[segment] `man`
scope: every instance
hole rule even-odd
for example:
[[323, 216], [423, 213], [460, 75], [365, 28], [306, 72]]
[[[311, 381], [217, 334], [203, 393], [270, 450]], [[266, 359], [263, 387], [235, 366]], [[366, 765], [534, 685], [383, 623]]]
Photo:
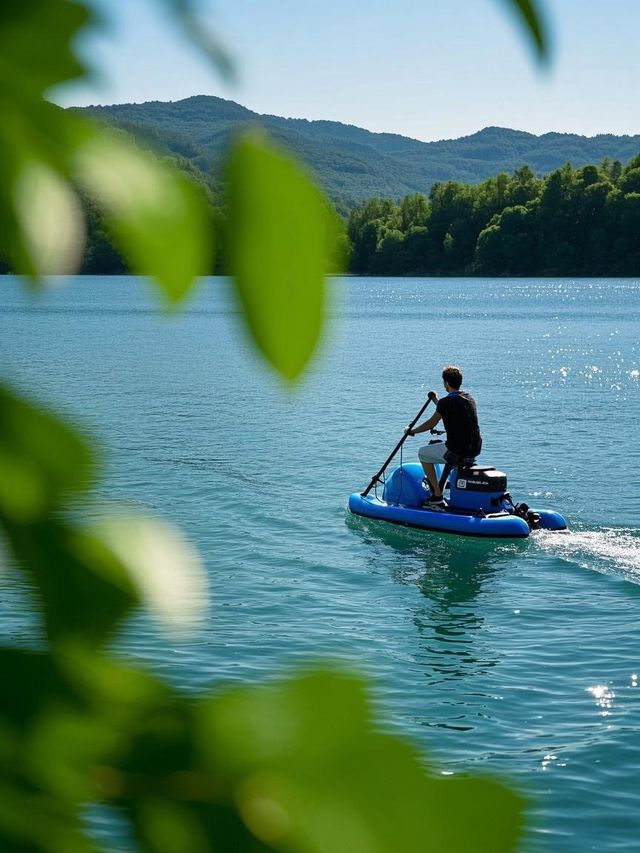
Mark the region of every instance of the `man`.
[[443, 370], [442, 377], [447, 396], [439, 400], [433, 391], [433, 397], [437, 402], [436, 411], [429, 419], [413, 429], [407, 428], [406, 433], [411, 436], [431, 430], [443, 419], [446, 432], [446, 443], [440, 442], [425, 445], [419, 449], [418, 455], [430, 487], [431, 495], [425, 505], [430, 507], [442, 509], [446, 507], [434, 465], [447, 463], [460, 464], [464, 459], [477, 457], [483, 444], [479, 429], [475, 399], [466, 392], [460, 390], [463, 377], [460, 368], [451, 364]]

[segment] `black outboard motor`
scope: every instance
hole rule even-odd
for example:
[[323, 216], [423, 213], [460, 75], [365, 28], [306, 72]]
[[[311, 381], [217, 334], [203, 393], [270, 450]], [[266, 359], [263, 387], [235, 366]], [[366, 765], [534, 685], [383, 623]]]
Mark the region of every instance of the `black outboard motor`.
[[507, 490], [507, 476], [491, 466], [473, 465], [452, 469], [450, 477], [450, 506], [456, 509], [463, 509], [486, 515], [504, 512], [524, 518], [531, 530], [539, 529], [541, 520], [539, 513], [530, 509], [526, 503], [514, 505], [511, 497]]
[[487, 514], [500, 512], [507, 496], [507, 476], [493, 467], [473, 464], [468, 466], [461, 466], [452, 469], [449, 478], [450, 489], [449, 504], [452, 508], [471, 511], [481, 511]]

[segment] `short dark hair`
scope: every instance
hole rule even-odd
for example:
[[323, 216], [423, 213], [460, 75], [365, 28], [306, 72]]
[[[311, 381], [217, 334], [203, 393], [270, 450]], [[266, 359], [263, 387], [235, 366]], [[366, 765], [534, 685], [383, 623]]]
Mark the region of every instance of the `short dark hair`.
[[462, 373], [459, 367], [454, 365], [447, 365], [442, 372], [442, 379], [450, 385], [454, 389], [459, 389], [462, 383], [463, 377]]

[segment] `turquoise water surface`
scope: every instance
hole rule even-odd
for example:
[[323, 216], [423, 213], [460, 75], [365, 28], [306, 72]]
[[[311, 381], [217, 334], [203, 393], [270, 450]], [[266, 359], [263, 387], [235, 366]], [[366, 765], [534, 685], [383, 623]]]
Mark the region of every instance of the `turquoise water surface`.
[[[529, 828], [522, 851], [640, 851], [640, 282], [629, 280], [344, 279], [334, 282], [334, 301], [323, 347], [299, 390], [289, 393], [262, 363], [241, 333], [238, 314], [224, 279], [204, 280], [181, 314], [168, 317], [145, 281], [132, 278], [78, 277], [33, 298], [11, 278], [0, 279], [0, 362], [3, 378], [68, 412], [98, 435], [105, 450], [105, 471], [98, 497], [142, 505], [179, 523], [201, 550], [213, 590], [207, 617], [184, 644], [165, 637], [148, 618], [139, 618], [121, 641], [122, 653], [142, 659], [181, 687], [200, 688], [228, 681], [265, 679], [285, 667], [328, 657], [347, 661], [370, 674], [384, 720], [419, 743], [441, 772], [480, 771], [502, 777], [529, 794]], [[538, 533], [525, 542], [479, 541], [411, 531], [350, 517], [345, 509], [348, 493], [363, 488], [422, 404], [430, 387], [440, 391], [440, 371], [447, 362], [459, 363], [478, 404], [484, 441], [482, 459], [507, 472], [513, 498], [562, 511], [572, 528], [565, 534]], [[0, 586], [0, 614], [3, 638], [27, 643], [36, 629], [19, 594]], [[407, 442], [404, 458], [414, 457], [421, 439]]]

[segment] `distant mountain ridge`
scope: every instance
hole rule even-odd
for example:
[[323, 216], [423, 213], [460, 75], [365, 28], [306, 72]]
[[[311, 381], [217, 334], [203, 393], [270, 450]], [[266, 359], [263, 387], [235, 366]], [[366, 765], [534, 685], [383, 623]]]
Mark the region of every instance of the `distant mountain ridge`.
[[640, 136], [619, 136], [608, 134], [589, 137], [557, 132], [537, 136], [526, 132], [491, 126], [463, 138], [424, 143], [398, 134], [374, 132], [333, 121], [298, 119], [258, 114], [234, 102], [213, 96], [200, 95], [174, 102], [154, 102], [73, 108], [121, 127], [139, 138], [150, 141], [158, 148], [189, 159], [202, 171], [218, 175], [222, 157], [231, 137], [246, 125], [260, 123], [279, 142], [304, 161], [339, 207], [344, 209], [374, 196], [398, 198], [418, 192], [428, 193], [434, 182], [452, 180], [475, 184], [502, 171], [512, 172], [526, 163], [539, 175], [551, 172], [568, 161], [575, 167], [599, 162], [606, 157], [624, 163], [640, 152]]

